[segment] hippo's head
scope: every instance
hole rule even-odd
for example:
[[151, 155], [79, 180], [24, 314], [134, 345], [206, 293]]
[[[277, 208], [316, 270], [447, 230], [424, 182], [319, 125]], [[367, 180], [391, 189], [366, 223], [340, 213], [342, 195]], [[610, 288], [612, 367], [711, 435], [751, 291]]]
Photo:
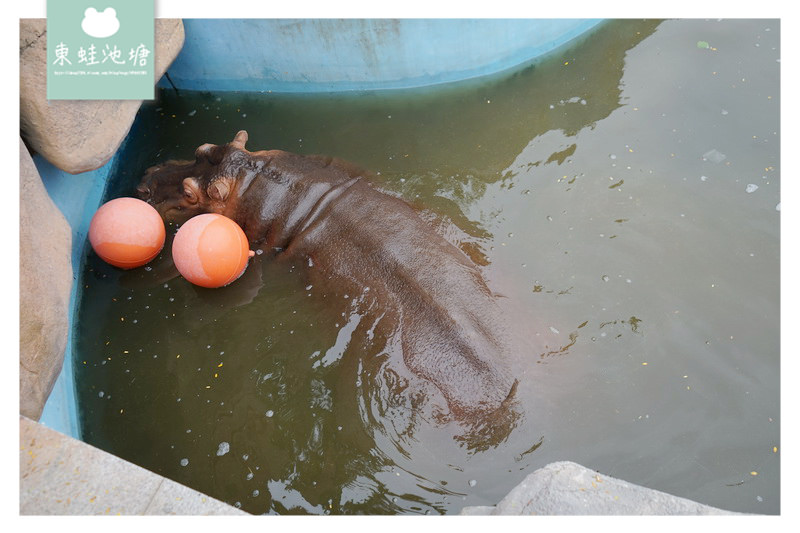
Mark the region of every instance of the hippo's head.
[[237, 177], [249, 159], [249, 155], [244, 146], [248, 138], [246, 131], [242, 130], [235, 137], [232, 142], [224, 145], [204, 144], [198, 147], [195, 152], [195, 161], [170, 161], [148, 168], [137, 189], [137, 196], [154, 207], [166, 221], [183, 222], [198, 214], [210, 212], [223, 213]]

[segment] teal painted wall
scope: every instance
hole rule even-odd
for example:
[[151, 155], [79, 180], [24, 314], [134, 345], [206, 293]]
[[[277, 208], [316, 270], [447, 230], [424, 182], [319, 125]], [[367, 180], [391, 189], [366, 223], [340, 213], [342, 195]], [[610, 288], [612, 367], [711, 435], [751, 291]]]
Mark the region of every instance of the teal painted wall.
[[74, 280], [71, 291], [69, 307], [69, 330], [62, 370], [45, 405], [40, 419], [41, 423], [57, 431], [76, 438], [80, 438], [73, 374], [73, 356], [72, 352], [74, 324], [74, 318], [80, 296], [79, 277], [88, 240], [88, 231], [92, 216], [99, 206], [107, 183], [107, 178], [119, 158], [119, 152], [106, 165], [94, 171], [71, 175], [57, 168], [40, 155], [35, 155], [33, 159], [47, 191], [57, 208], [62, 212], [71, 228], [72, 244], [71, 260]]
[[597, 25], [601, 21], [594, 19], [184, 19], [185, 43], [182, 51], [168, 70], [170, 80], [179, 89], [211, 91], [242, 91], [313, 92], [409, 88], [458, 81], [495, 73], [522, 64], [550, 51]]

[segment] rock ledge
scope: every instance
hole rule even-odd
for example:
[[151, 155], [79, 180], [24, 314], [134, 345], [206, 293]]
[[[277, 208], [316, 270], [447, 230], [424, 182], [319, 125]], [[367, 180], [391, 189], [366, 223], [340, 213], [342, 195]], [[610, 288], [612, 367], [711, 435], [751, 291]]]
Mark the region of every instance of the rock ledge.
[[465, 515], [731, 515], [740, 514], [719, 509], [603, 475], [572, 462], [565, 461], [552, 463], [530, 474], [495, 506], [485, 506], [465, 507], [460, 514]]

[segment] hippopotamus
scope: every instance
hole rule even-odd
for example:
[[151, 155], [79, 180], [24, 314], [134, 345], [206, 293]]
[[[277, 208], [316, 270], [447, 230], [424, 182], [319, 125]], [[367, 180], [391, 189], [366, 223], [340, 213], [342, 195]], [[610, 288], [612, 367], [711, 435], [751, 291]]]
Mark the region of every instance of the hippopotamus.
[[204, 144], [195, 149], [195, 161], [169, 161], [149, 168], [137, 188], [138, 196], [156, 208], [165, 220], [179, 223], [197, 214], [209, 212], [223, 214], [240, 224], [251, 245], [273, 253], [275, 258], [304, 266], [312, 284], [351, 294], [366, 294], [398, 334], [404, 363], [413, 374], [433, 384], [442, 393], [451, 414], [457, 421], [479, 426], [496, 425], [513, 407], [517, 384], [508, 365], [511, 348], [500, 308], [476, 264], [456, 246], [445, 239], [405, 201], [378, 189], [367, 173], [352, 163], [330, 157], [297, 154], [279, 150], [247, 151], [247, 131], [238, 131], [232, 142], [222, 145]]

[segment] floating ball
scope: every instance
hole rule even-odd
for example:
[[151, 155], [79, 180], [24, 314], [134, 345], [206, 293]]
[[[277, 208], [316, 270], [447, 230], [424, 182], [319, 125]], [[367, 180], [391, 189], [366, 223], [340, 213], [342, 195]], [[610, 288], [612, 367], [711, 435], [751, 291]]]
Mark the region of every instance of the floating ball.
[[109, 264], [125, 269], [129, 269], [144, 265], [154, 259], [162, 249], [165, 241], [165, 227], [161, 217], [154, 207], [139, 199], [127, 197], [112, 200], [102, 205], [91, 219], [88, 237], [92, 247], [99, 257]]
[[179, 228], [172, 245], [172, 254], [175, 266], [183, 277], [195, 285], [210, 288], [222, 287], [236, 280], [246, 269], [249, 257], [255, 254], [249, 250], [247, 238], [238, 224], [229, 218], [218, 214], [201, 214], [190, 219]]

